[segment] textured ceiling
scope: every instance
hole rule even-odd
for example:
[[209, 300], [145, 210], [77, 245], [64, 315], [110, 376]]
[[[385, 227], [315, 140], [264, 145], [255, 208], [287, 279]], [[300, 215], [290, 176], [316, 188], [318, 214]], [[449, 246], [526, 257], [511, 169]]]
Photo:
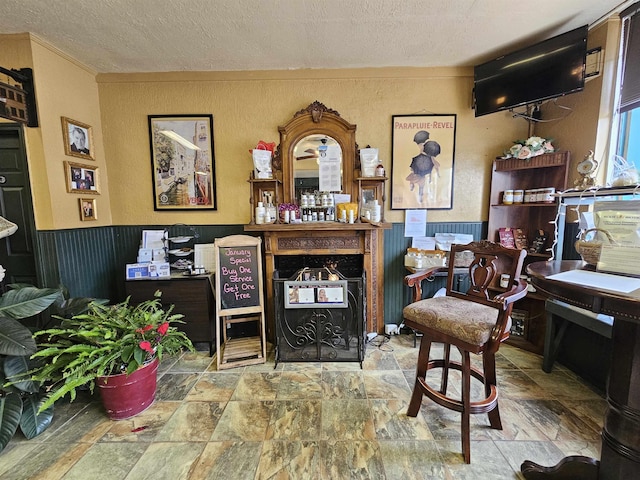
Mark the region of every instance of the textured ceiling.
[[398, 66], [432, 67], [474, 65], [515, 49], [586, 24], [592, 24], [617, 9], [622, 0], [246, 0], [3, 0], [0, 15], [0, 34], [30, 32], [98, 72], [225, 71], [377, 67]]

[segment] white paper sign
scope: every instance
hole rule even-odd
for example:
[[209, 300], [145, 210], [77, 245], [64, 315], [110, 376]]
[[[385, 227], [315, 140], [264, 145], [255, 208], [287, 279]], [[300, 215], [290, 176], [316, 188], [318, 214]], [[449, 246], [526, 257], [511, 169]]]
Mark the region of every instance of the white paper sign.
[[548, 276], [547, 279], [560, 281], [588, 287], [622, 293], [629, 293], [640, 288], [640, 279], [631, 278], [622, 276], [582, 270], [572, 270]]
[[405, 210], [405, 222], [404, 237], [425, 237], [426, 229], [427, 209], [421, 209], [419, 210]]
[[412, 247], [417, 248], [423, 250], [435, 250], [436, 246], [435, 237], [427, 237], [421, 236], [423, 237], [412, 237]]
[[597, 267], [598, 271], [604, 271], [627, 274], [636, 276], [640, 275], [640, 247], [636, 246], [603, 245]]
[[319, 191], [333, 192], [342, 190], [341, 179], [341, 151], [338, 145], [331, 145], [327, 146], [321, 145], [319, 148]]

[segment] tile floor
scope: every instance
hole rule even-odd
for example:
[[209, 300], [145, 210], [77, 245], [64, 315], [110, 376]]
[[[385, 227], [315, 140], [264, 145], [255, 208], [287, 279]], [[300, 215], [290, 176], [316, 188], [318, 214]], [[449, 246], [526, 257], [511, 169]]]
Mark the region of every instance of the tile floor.
[[504, 430], [490, 430], [486, 416], [472, 416], [472, 464], [464, 465], [460, 451], [459, 415], [424, 400], [417, 419], [405, 415], [412, 388], [417, 350], [410, 335], [399, 335], [382, 345], [378, 338], [369, 343], [362, 370], [358, 363], [280, 363], [274, 370], [273, 353], [266, 364], [216, 371], [215, 364], [205, 351], [162, 362], [156, 402], [145, 412], [129, 420], [109, 421], [95, 398], [78, 398], [75, 402], [56, 405], [54, 424], [40, 436], [27, 442], [19, 432], [0, 456], [0, 478], [5, 480], [24, 479], [133, 479], [225, 479], [518, 479], [520, 463], [526, 459], [553, 466], [565, 455], [599, 456], [599, 434], [606, 403], [601, 393], [558, 364], [551, 375], [541, 371], [541, 357], [503, 344], [498, 354], [500, 406]]

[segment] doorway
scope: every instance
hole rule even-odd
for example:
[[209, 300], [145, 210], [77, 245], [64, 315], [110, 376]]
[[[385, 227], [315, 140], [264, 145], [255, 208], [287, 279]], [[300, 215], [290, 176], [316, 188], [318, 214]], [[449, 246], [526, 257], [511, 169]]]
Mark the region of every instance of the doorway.
[[38, 286], [38, 280], [36, 256], [36, 231], [25, 144], [23, 126], [17, 123], [0, 123], [0, 215], [18, 225], [18, 230], [12, 235], [0, 240], [0, 264], [6, 269], [6, 275], [3, 283], [26, 283]]

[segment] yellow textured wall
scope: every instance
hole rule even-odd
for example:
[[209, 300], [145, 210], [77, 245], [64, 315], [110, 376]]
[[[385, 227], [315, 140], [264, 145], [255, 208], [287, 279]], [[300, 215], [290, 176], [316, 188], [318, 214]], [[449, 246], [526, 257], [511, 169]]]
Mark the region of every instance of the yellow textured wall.
[[[87, 227], [111, 224], [110, 196], [107, 167], [103, 146], [101, 121], [98, 96], [98, 89], [95, 79], [95, 73], [44, 43], [35, 40], [32, 45], [39, 115], [45, 159], [45, 165], [50, 195], [48, 200], [52, 206], [51, 213], [51, 228], [56, 229]], [[65, 155], [61, 117], [64, 116], [91, 126], [93, 135], [93, 153], [95, 162]], [[67, 193], [64, 161], [82, 164], [98, 170], [100, 195], [83, 195], [75, 193]], [[79, 212], [79, 198], [95, 198], [96, 202], [97, 221], [81, 222]], [[42, 228], [43, 218], [37, 214], [38, 228]], [[39, 198], [40, 191], [36, 197], [38, 205], [47, 200]]]
[[[418, 69], [404, 68], [325, 71], [232, 72], [222, 73], [200, 72], [145, 74], [106, 74], [97, 76], [106, 157], [108, 165], [113, 223], [118, 225], [187, 223], [192, 224], [241, 224], [250, 222], [249, 187], [247, 180], [253, 164], [248, 150], [260, 140], [279, 142], [277, 127], [291, 119], [294, 113], [316, 100], [337, 111], [348, 121], [357, 125], [356, 140], [361, 147], [368, 145], [379, 148], [382, 161], [387, 171], [391, 171], [391, 115], [424, 114], [457, 114], [453, 210], [430, 210], [427, 221], [478, 221], [487, 219], [491, 163], [513, 140], [526, 134], [527, 124], [503, 112], [475, 119], [471, 107], [472, 69]], [[206, 114], [213, 113], [218, 211], [158, 212], [153, 210], [152, 177], [147, 115], [170, 114]], [[387, 221], [398, 222], [405, 220], [403, 211], [389, 211], [390, 192], [387, 190]]]
[[547, 103], [542, 109], [543, 122], [536, 125], [535, 133], [546, 138], [553, 138], [556, 146], [562, 150], [569, 150], [572, 154], [571, 168], [569, 175], [568, 187], [572, 187], [579, 176], [574, 168], [592, 149], [595, 153], [595, 157], [600, 163], [598, 178], [599, 184], [604, 184], [611, 129], [613, 92], [618, 52], [618, 45], [620, 30], [620, 18], [612, 18], [589, 32], [588, 48], [602, 47], [604, 51], [604, 63], [601, 75], [587, 81], [583, 91]]
[[[24, 127], [36, 224], [38, 230], [77, 228], [111, 224], [111, 212], [109, 199], [108, 176], [102, 140], [102, 130], [98, 97], [98, 87], [93, 72], [48, 44], [29, 34], [0, 35], [0, 60], [5, 68], [33, 67], [39, 122], [39, 128]], [[79, 198], [94, 196], [67, 193], [64, 161], [86, 164], [99, 170], [101, 195], [97, 196], [97, 221], [81, 222], [79, 212]], [[63, 115], [93, 127], [93, 133], [95, 161], [88, 161], [65, 155], [61, 119]]]

